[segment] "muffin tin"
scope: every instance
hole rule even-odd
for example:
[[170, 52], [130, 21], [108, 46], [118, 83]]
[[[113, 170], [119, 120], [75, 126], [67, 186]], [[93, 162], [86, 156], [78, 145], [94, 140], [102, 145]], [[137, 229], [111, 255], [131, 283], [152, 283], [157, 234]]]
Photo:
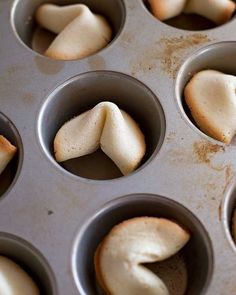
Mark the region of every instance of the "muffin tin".
[[[232, 210], [236, 204], [235, 155], [236, 151], [235, 140], [228, 146], [205, 135], [195, 126], [182, 97], [184, 86], [194, 73], [202, 69], [212, 68], [236, 75], [236, 55], [235, 18], [222, 26], [202, 31], [183, 30], [158, 21], [149, 12], [145, 2], [141, 0], [119, 0], [49, 1], [59, 4], [85, 3], [93, 10], [106, 16], [112, 24], [114, 33], [113, 40], [108, 46], [96, 54], [77, 61], [58, 61], [44, 57], [40, 52], [30, 49], [36, 28], [32, 14], [38, 5], [46, 1], [40, 0], [5, 0], [1, 2], [0, 17], [1, 29], [0, 71], [1, 97], [0, 132], [18, 147], [18, 153], [0, 179], [0, 254], [10, 257], [24, 267], [39, 284], [42, 294], [103, 294], [96, 283], [93, 264], [93, 255], [97, 245], [113, 226], [124, 219], [145, 215], [166, 217], [175, 220], [191, 231], [193, 237], [180, 254], [185, 264], [188, 275], [188, 285], [186, 294], [234, 294], [236, 290], [236, 247], [230, 234]], [[57, 130], [66, 120], [92, 107], [102, 100], [112, 101], [132, 115], [139, 124], [146, 137], [147, 153], [139, 168], [129, 176], [123, 177], [111, 161], [99, 151], [94, 155], [71, 161], [60, 165], [54, 160], [52, 146], [53, 138]]]

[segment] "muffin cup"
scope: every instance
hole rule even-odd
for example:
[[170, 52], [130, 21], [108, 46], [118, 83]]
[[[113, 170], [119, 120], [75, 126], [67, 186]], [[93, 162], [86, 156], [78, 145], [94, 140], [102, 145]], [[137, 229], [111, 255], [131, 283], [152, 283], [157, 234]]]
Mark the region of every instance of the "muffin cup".
[[209, 284], [213, 269], [213, 256], [211, 242], [206, 231], [201, 223], [191, 212], [181, 205], [167, 198], [155, 195], [145, 194], [136, 194], [122, 197], [106, 204], [92, 216], [87, 221], [81, 228], [75, 241], [73, 249], [72, 260], [72, 269], [76, 284], [80, 294], [97, 294], [97, 289], [96, 278], [93, 261], [95, 252], [99, 244], [113, 227], [123, 221], [135, 217], [141, 217], [146, 216], [167, 218], [174, 221], [183, 227], [190, 231], [191, 237], [186, 246], [181, 250], [181, 254], [185, 262], [186, 266], [188, 281], [186, 294], [204, 294]]
[[[192, 14], [181, 13], [181, 14], [166, 20], [162, 23], [175, 28], [190, 31], [203, 31], [211, 29], [216, 29], [221, 26], [227, 25], [231, 20], [235, 19], [235, 12], [232, 17], [232, 18], [227, 21], [226, 23], [219, 25], [218, 25], [209, 19], [206, 18], [200, 15], [191, 13]], [[150, 14], [152, 14], [154, 18], [155, 17], [152, 13], [150, 5], [148, 0], [143, 0], [143, 4]], [[161, 21], [156, 18], [157, 20], [161, 22]]]
[[79, 4], [84, 4], [88, 6], [94, 13], [103, 15], [107, 19], [111, 26], [113, 31], [113, 41], [118, 36], [122, 29], [125, 21], [125, 7], [122, 0], [101, 0], [98, 2], [94, 0], [53, 0], [49, 1], [43, 0], [15, 0], [12, 9], [11, 15], [12, 25], [13, 29], [16, 34], [17, 38], [25, 45], [30, 48], [42, 54], [47, 48], [55, 37], [55, 35], [39, 27], [34, 19], [35, 13], [38, 7], [43, 4], [48, 3], [62, 6], [66, 5]]
[[23, 159], [23, 147], [21, 139], [19, 134], [16, 128], [9, 118], [7, 118], [4, 114], [0, 112], [0, 135], [3, 135], [6, 139], [10, 141], [10, 143], [17, 147], [17, 151], [13, 158], [9, 163], [5, 169], [0, 176], [0, 199], [4, 197], [11, 189], [15, 184], [20, 173], [22, 165]]
[[90, 72], [71, 78], [56, 89], [51, 94], [44, 102], [39, 115], [38, 124], [38, 129], [39, 139], [44, 151], [53, 164], [60, 168], [62, 167], [71, 173], [85, 178], [101, 180], [117, 178], [123, 176], [115, 164], [103, 153], [100, 150], [93, 154], [64, 162], [60, 165], [54, 160], [53, 147], [53, 141], [56, 134], [60, 127], [66, 122], [76, 116], [92, 108], [102, 101], [109, 101], [114, 103], [120, 108], [128, 113], [139, 125], [144, 134], [147, 148], [146, 153], [139, 167], [143, 167], [156, 155], [160, 148], [164, 137], [165, 129], [165, 120], [162, 108], [156, 97], [147, 87], [137, 80], [129, 76], [117, 72], [101, 71], [96, 72]]
[[0, 232], [0, 255], [6, 257], [10, 259], [16, 263], [32, 278], [40, 290], [40, 294], [51, 295], [57, 295], [57, 290], [55, 278], [50, 268], [50, 267], [45, 259], [34, 247], [24, 240], [11, 234]]
[[[227, 41], [229, 42], [221, 42], [212, 44], [206, 47], [202, 48], [190, 56], [184, 63], [181, 67], [177, 75], [175, 91], [178, 105], [182, 116], [193, 129], [197, 132], [202, 135], [206, 138], [211, 140], [212, 138], [205, 134], [199, 129], [191, 115], [190, 111], [185, 101], [184, 96], [184, 88], [194, 75], [203, 70], [207, 70], [209, 69], [219, 71], [228, 74], [236, 76], [236, 42]], [[216, 141], [215, 139], [212, 140]]]

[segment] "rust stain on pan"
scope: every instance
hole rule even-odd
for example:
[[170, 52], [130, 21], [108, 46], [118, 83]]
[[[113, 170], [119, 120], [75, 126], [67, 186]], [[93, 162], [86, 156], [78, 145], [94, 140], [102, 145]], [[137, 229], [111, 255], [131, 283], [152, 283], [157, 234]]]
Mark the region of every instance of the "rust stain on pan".
[[[229, 164], [227, 165], [223, 164], [219, 164], [217, 165], [212, 163], [211, 161], [213, 157], [216, 153], [223, 152], [225, 151], [225, 147], [217, 144], [213, 144], [209, 142], [201, 141], [200, 142], [196, 142], [193, 144], [193, 148], [195, 155], [197, 158], [197, 163], [203, 163], [207, 164], [210, 168], [216, 171], [225, 173], [224, 174], [224, 183], [222, 187], [222, 194], [224, 194], [234, 175], [234, 173], [233, 166]], [[218, 184], [214, 183], [209, 183], [208, 188], [208, 190], [216, 189]]]
[[[217, 169], [213, 169], [218, 173], [214, 175], [202, 175], [201, 180], [199, 183], [202, 183], [205, 188], [206, 192], [207, 200], [211, 199], [213, 201], [219, 202], [219, 201], [224, 195], [226, 190], [228, 186], [231, 182], [233, 178], [234, 174], [233, 166], [229, 165], [222, 165], [217, 167]], [[209, 167], [212, 168], [211, 164]]]
[[23, 96], [22, 100], [23, 102], [24, 103], [28, 105], [32, 105], [34, 102], [34, 97], [32, 93], [25, 93]]
[[225, 150], [226, 149], [222, 146], [217, 144], [213, 144], [209, 142], [201, 141], [197, 142], [196, 141], [193, 145], [193, 151], [197, 158], [197, 162], [199, 163], [203, 163], [210, 164], [210, 161], [214, 154], [218, 153], [219, 152], [224, 152]]
[[126, 32], [121, 36], [122, 46], [126, 48], [130, 48], [131, 45], [132, 47], [132, 48], [136, 46], [135, 39], [135, 37], [133, 33], [129, 32]]
[[190, 168], [195, 170], [200, 169], [196, 166], [199, 165], [205, 166], [209, 169], [205, 172], [205, 169], [202, 170], [202, 173], [195, 177], [191, 177], [183, 184], [186, 190], [192, 192], [195, 186], [197, 187], [201, 186], [205, 194], [206, 200], [207, 202], [211, 202], [211, 204], [216, 204], [211, 207], [215, 210], [217, 210], [219, 202], [224, 194], [228, 186], [231, 182], [233, 178], [234, 174], [234, 166], [221, 161], [216, 164], [214, 160], [217, 153], [221, 153], [225, 152], [225, 147], [217, 144], [213, 144], [208, 141], [198, 141], [192, 144], [192, 149], [189, 147], [176, 147], [176, 144], [172, 137], [173, 133], [169, 133], [167, 142], [168, 141], [170, 145], [173, 145], [169, 150], [166, 157], [169, 161], [172, 164], [180, 166], [184, 165]]
[[131, 73], [135, 76], [137, 72], [142, 72], [146, 73], [149, 72], [153, 72], [157, 67], [157, 62], [160, 61], [161, 65], [161, 70], [168, 74], [171, 78], [175, 79], [178, 70], [181, 64], [183, 56], [186, 50], [193, 47], [197, 47], [199, 45], [204, 44], [211, 41], [207, 35], [199, 33], [195, 33], [187, 36], [183, 36], [168, 38], [164, 37], [159, 40], [148, 49], [140, 55], [138, 57], [136, 60], [131, 62]]
[[223, 188], [222, 193], [225, 194], [225, 192], [228, 186], [231, 182], [234, 176], [234, 171], [232, 165], [226, 165], [225, 168], [225, 183]]
[[103, 57], [96, 55], [94, 56], [93, 56], [89, 59], [88, 63], [90, 67], [91, 70], [101, 70], [106, 69], [106, 63]]
[[176, 135], [176, 132], [168, 132], [170, 133], [166, 136], [166, 140], [168, 143], [174, 140]]
[[59, 73], [64, 67], [64, 61], [61, 61], [51, 60], [47, 58], [40, 56], [35, 56], [34, 59], [35, 63], [37, 67], [40, 72], [47, 75], [51, 75]]
[[57, 187], [59, 192], [66, 196], [66, 197], [70, 202], [72, 206], [73, 207], [77, 207], [79, 205], [80, 201], [77, 195], [73, 192], [72, 192], [66, 187], [62, 184], [60, 183], [58, 183]]
[[211, 41], [207, 35], [198, 33], [197, 33], [186, 36], [182, 36], [173, 38], [163, 38], [160, 40], [160, 44], [162, 48], [160, 53], [161, 55], [162, 70], [170, 75], [171, 77], [175, 78], [178, 70], [181, 63], [182, 53], [189, 48], [191, 48], [198, 45], [206, 43], [210, 41]]
[[26, 68], [22, 65], [13, 65], [15, 66], [10, 66], [12, 67], [7, 68], [6, 73], [11, 77], [12, 77], [17, 74], [25, 70]]
[[222, 209], [222, 204], [221, 202], [218, 208], [218, 211], [219, 221], [221, 221]]
[[[236, 294], [236, 284], [234, 281], [232, 284], [232, 281], [227, 281], [229, 282], [226, 282], [225, 286], [225, 290], [227, 290], [227, 292], [219, 294], [221, 295], [221, 294], [223, 295], [228, 294], [226, 295], [231, 294], [233, 295]], [[233, 280], [235, 280], [234, 277]]]
[[[9, 67], [7, 67], [2, 71], [2, 75], [0, 75], [0, 78], [3, 85], [3, 82], [5, 86], [10, 87], [11, 90], [13, 86], [13, 84], [15, 89], [18, 88], [23, 89], [26, 83], [27, 85], [28, 83], [28, 81], [26, 77], [27, 77], [29, 69], [26, 65], [22, 65], [16, 64]], [[12, 82], [13, 80], [14, 82], [14, 83]], [[16, 78], [17, 76], [17, 80]]]
[[[217, 171], [222, 171], [226, 169], [227, 165], [223, 164], [216, 164], [212, 163], [213, 158], [217, 153], [221, 153], [225, 151], [225, 147], [217, 144], [213, 144], [207, 141], [198, 141], [193, 143], [192, 148], [188, 148], [182, 147], [176, 147], [175, 140], [175, 134], [176, 133], [172, 132], [167, 135], [166, 141], [174, 146], [168, 151], [168, 158], [172, 163], [205, 164], [211, 168]], [[229, 175], [230, 169], [227, 169]], [[180, 139], [183, 140], [183, 138]]]
[[167, 159], [173, 164], [184, 164], [191, 163], [192, 161], [192, 155], [187, 151], [186, 153], [186, 150], [173, 147], [173, 148], [170, 149], [167, 154]]
[[[211, 192], [215, 191], [216, 192], [218, 188], [217, 184], [215, 182], [211, 182], [210, 179], [206, 184], [205, 186], [207, 190], [207, 192]], [[214, 196], [210, 199], [215, 200], [215, 197]]]

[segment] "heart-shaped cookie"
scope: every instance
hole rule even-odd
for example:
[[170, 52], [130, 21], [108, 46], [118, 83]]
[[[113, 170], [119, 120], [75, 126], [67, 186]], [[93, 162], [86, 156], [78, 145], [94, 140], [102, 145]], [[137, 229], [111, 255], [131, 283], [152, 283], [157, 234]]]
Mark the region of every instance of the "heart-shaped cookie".
[[213, 70], [205, 70], [195, 74], [185, 88], [184, 93], [185, 99], [187, 104], [196, 123], [203, 132], [212, 137], [218, 140], [229, 144], [236, 132], [236, 76], [229, 75]]
[[190, 234], [176, 223], [167, 219], [151, 217], [137, 217], [125, 221], [115, 226], [104, 239], [98, 247], [95, 254], [95, 268], [98, 281], [107, 294], [114, 295], [121, 295], [125, 294], [134, 295], [140, 294], [151, 295], [168, 295], [169, 293], [167, 288], [162, 280], [150, 270], [146, 268], [143, 264], [148, 263], [152, 263], [165, 260], [180, 251], [190, 239]]
[[228, 21], [232, 16], [235, 10], [236, 6], [235, 2], [228, 0], [149, 0], [152, 12], [158, 19], [163, 21], [176, 16], [184, 12], [185, 13], [197, 14], [205, 17], [211, 20], [217, 24], [222, 24]]
[[137, 124], [127, 113], [119, 109], [114, 103], [108, 102], [101, 102], [92, 109], [82, 114], [63, 125], [56, 135], [54, 142], [54, 148], [56, 160], [60, 162], [92, 153], [100, 147], [106, 155], [112, 159], [124, 175], [126, 175], [135, 170], [140, 163], [145, 153], [146, 148], [144, 136]]
[[36, 19], [40, 26], [54, 33], [58, 34], [45, 53], [46, 56], [56, 59], [69, 60], [83, 58], [96, 52], [103, 48], [111, 41], [112, 35], [111, 27], [103, 16], [92, 13], [88, 7], [82, 4], [78, 4], [65, 6], [58, 6], [51, 4], [44, 4], [39, 7], [36, 13]]
[[0, 174], [1, 174], [11, 160], [15, 154], [17, 150], [17, 148], [10, 143], [4, 136], [0, 135]]

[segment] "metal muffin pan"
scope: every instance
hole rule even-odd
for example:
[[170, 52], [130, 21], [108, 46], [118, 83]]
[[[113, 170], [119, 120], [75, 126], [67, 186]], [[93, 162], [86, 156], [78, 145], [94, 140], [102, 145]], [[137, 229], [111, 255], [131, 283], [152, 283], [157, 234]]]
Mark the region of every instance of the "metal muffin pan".
[[[209, 30], [199, 31], [182, 30], [158, 21], [150, 13], [142, 0], [91, 1], [51, 1], [58, 4], [86, 3], [94, 10], [107, 16], [113, 26], [114, 38], [111, 44], [96, 54], [82, 60], [64, 62], [47, 58], [29, 48], [34, 28], [33, 13], [36, 7], [46, 1], [3, 0], [1, 4], [0, 15], [1, 28], [0, 75], [1, 104], [0, 131], [18, 146], [18, 154], [9, 167], [12, 175], [0, 199], [0, 254], [10, 256], [29, 271], [38, 283], [43, 294], [95, 294], [99, 292], [95, 283], [92, 256], [97, 245], [114, 224], [129, 217], [147, 215], [169, 217], [186, 226], [192, 232], [192, 239], [184, 251], [189, 280], [187, 294], [235, 294], [236, 259], [235, 247], [230, 234], [231, 216], [235, 201], [235, 142], [227, 146], [205, 135], [195, 127], [182, 100], [183, 87], [196, 71], [211, 67], [236, 75], [236, 56], [235, 17], [226, 24]], [[91, 107], [101, 100], [111, 100], [130, 113], [139, 123], [146, 136], [148, 149], [147, 156], [139, 169], [127, 177], [122, 177], [111, 163], [102, 154], [81, 160], [82, 172], [74, 168], [81, 162], [66, 163], [62, 166], [53, 161], [52, 142], [54, 134], [61, 124], [72, 116]]]

